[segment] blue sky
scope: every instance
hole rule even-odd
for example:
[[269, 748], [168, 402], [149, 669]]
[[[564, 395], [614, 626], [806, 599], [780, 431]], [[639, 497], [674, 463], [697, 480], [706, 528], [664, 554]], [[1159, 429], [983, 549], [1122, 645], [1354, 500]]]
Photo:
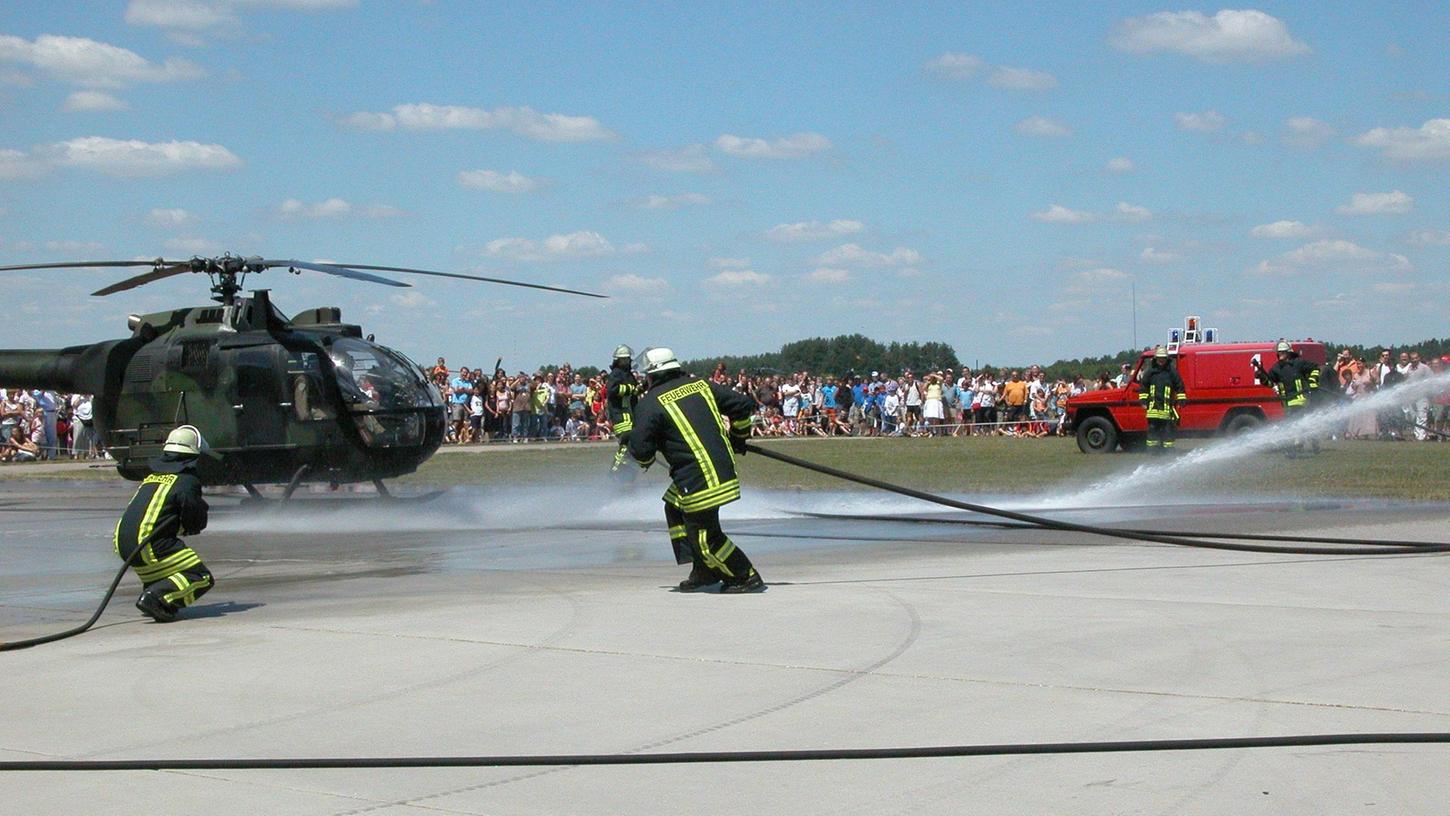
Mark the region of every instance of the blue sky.
[[[1134, 288], [1140, 346], [1194, 312], [1232, 339], [1322, 336], [1372, 344], [1446, 335], [1450, 248], [1450, 13], [1443, 4], [1265, 4], [1247, 10], [1136, 3], [992, 4], [498, 4], [295, 0], [134, 0], [67, 4], [12, 2], [0, 7], [0, 264], [233, 253], [468, 271], [608, 292], [609, 302], [422, 278], [408, 291], [272, 272], [258, 280], [289, 313], [328, 303], [411, 356], [522, 368], [556, 360], [599, 364], [617, 343], [673, 346], [684, 357], [772, 350], [791, 339], [856, 332], [884, 340], [946, 340], [968, 361], [1029, 362], [1116, 351], [1131, 344]], [[101, 300], [86, 295], [114, 278], [105, 271], [10, 273], [0, 346], [29, 347], [84, 342], [122, 334], [126, 314], [204, 301], [202, 281], [184, 277]]]

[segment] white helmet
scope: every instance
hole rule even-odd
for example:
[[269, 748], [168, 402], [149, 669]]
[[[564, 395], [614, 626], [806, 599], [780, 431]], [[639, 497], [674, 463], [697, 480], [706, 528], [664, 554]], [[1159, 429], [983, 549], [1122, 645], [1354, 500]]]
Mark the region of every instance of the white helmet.
[[647, 348], [639, 355], [636, 365], [648, 376], [681, 369], [680, 363], [671, 349], [663, 347]]
[[616, 360], [623, 359], [631, 359], [635, 356], [632, 350], [628, 345], [621, 344], [615, 348], [612, 359]]
[[207, 450], [207, 445], [199, 429], [191, 425], [182, 425], [170, 432], [163, 447], [164, 452], [193, 456], [198, 456]]

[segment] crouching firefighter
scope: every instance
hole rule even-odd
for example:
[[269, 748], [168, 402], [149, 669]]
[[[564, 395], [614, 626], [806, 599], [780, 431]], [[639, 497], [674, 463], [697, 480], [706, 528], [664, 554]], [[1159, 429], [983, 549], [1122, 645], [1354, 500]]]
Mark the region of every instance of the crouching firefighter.
[[718, 508], [741, 497], [733, 453], [744, 453], [755, 405], [753, 398], [686, 374], [670, 348], [650, 348], [641, 353], [639, 363], [646, 376], [646, 388], [634, 410], [634, 428], [628, 443], [629, 455], [643, 468], [648, 468], [661, 453], [669, 465], [672, 484], [664, 494], [665, 514], [678, 564], [692, 563], [690, 575], [677, 586], [680, 592], [692, 592], [722, 583], [720, 593], [744, 593], [765, 590], [765, 584], [744, 552], [721, 530]]
[[1180, 419], [1178, 408], [1185, 404], [1186, 398], [1183, 381], [1177, 371], [1173, 368], [1166, 348], [1158, 346], [1155, 350], [1151, 364], [1142, 376], [1139, 398], [1145, 410], [1148, 424], [1147, 446], [1150, 453], [1166, 453], [1174, 448], [1177, 427]]
[[633, 425], [633, 411], [638, 398], [639, 386], [632, 368], [633, 349], [626, 345], [620, 345], [615, 348], [606, 384], [606, 404], [608, 417], [619, 445], [615, 454], [611, 471], [618, 472], [624, 462]]
[[135, 604], [138, 609], [158, 622], [174, 622], [180, 609], [193, 603], [213, 586], [213, 577], [196, 552], [180, 540], [179, 536], [200, 534], [206, 527], [208, 510], [195, 469], [198, 456], [207, 449], [199, 429], [183, 424], [169, 434], [163, 447], [163, 454], [148, 462], [152, 473], [143, 480], [114, 531], [115, 552], [130, 564], [145, 587]]
[[[1303, 417], [1320, 386], [1320, 367], [1302, 358], [1288, 341], [1279, 341], [1276, 346], [1277, 363], [1266, 371], [1256, 355], [1253, 361], [1257, 380], [1262, 384], [1274, 387], [1283, 405], [1285, 421], [1292, 422]], [[1293, 457], [1304, 448], [1304, 440], [1301, 434], [1296, 433], [1287, 455]], [[1310, 439], [1314, 454], [1319, 452], [1319, 441], [1311, 435]]]

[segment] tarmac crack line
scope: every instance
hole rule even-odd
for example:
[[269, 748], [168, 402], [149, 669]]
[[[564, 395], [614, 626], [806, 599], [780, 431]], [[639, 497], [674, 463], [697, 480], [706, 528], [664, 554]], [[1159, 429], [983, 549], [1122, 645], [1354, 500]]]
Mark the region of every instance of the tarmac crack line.
[[1450, 717], [1450, 711], [1440, 711], [1315, 701], [1205, 694], [1050, 683], [1037, 683], [926, 673], [886, 672], [870, 669], [855, 669], [695, 656], [674, 655], [634, 651], [531, 644], [457, 637], [359, 631], [340, 629], [273, 625], [268, 628], [317, 633], [439, 641], [597, 656], [620, 657], [715, 664], [745, 667], [843, 674], [859, 677], [868, 675], [884, 679], [907, 679], [989, 685], [1005, 687], [1131, 695], [1144, 695], [1189, 700], [1253, 703]]

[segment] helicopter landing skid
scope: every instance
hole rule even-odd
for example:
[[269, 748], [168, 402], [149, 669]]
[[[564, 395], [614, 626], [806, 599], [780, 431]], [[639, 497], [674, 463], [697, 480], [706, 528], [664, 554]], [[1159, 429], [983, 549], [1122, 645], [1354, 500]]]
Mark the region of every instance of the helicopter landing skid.
[[[286, 505], [292, 503], [294, 494], [311, 470], [311, 465], [302, 465], [293, 475], [286, 486], [280, 499], [272, 499], [265, 496], [251, 483], [243, 483], [243, 485], [249, 496], [243, 500], [244, 505], [249, 503]], [[398, 496], [393, 494], [379, 478], [371, 480], [377, 492], [376, 501], [395, 503], [424, 503], [440, 497], [446, 491], [436, 490], [414, 496]], [[368, 499], [352, 498], [348, 502], [365, 501]], [[333, 483], [335, 490], [338, 483]], [[294, 501], [304, 501], [302, 498]]]

